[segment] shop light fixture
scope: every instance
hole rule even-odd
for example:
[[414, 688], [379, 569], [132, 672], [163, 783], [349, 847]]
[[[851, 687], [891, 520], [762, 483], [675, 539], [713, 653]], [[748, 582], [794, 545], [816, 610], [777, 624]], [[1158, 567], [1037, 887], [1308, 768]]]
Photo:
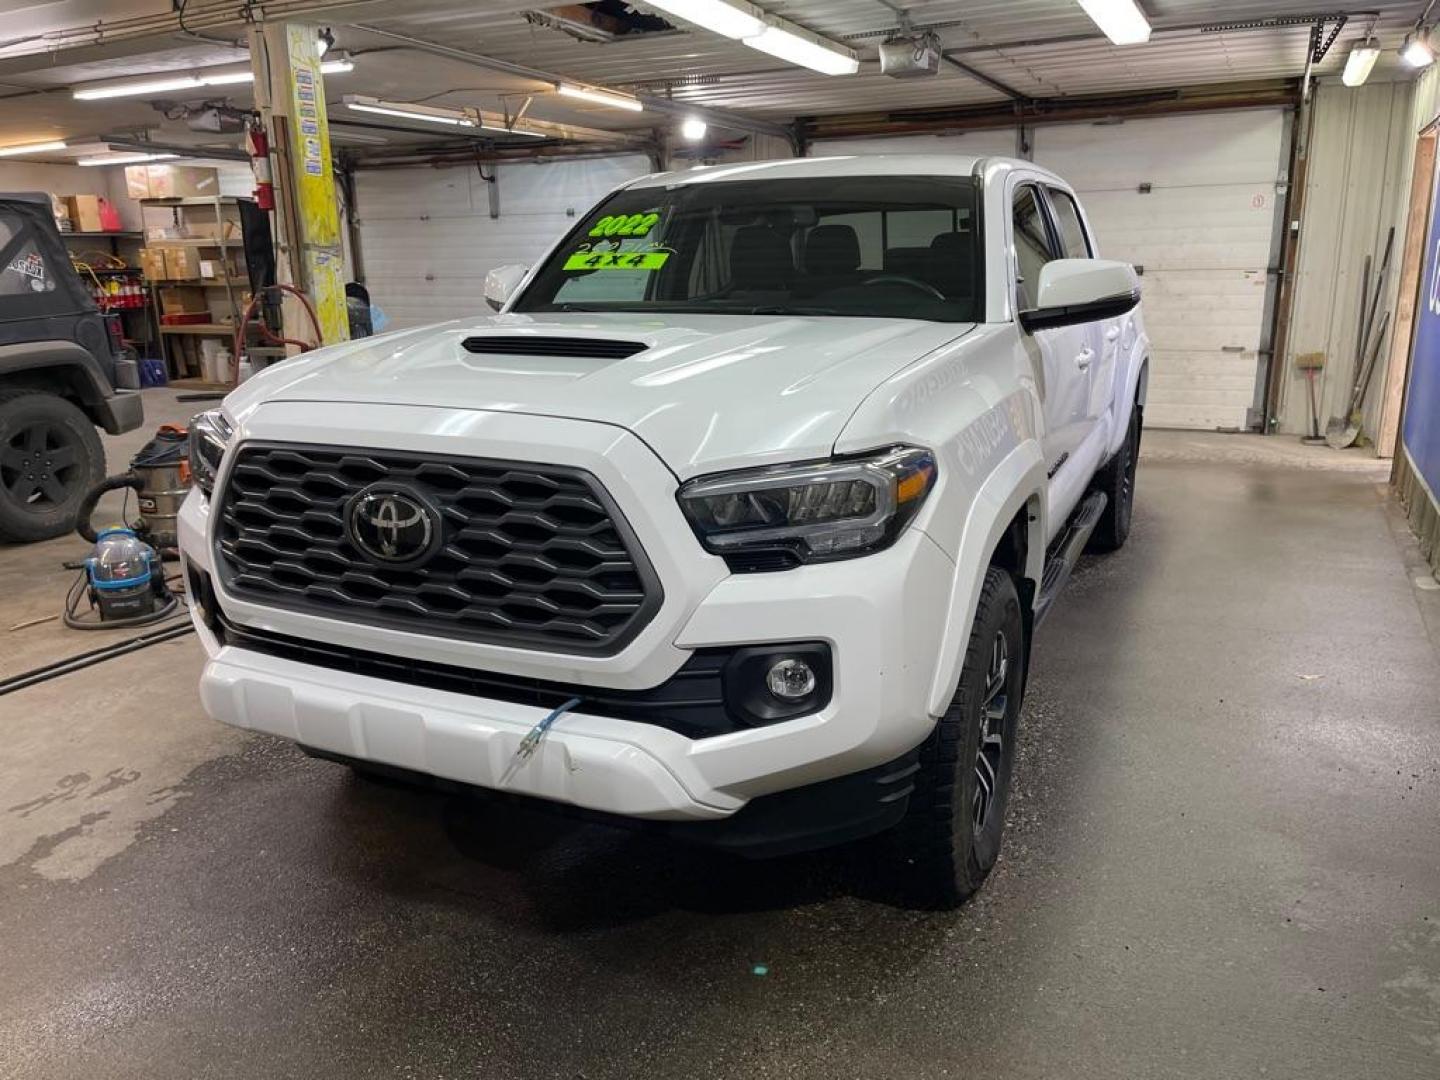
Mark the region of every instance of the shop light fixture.
[[117, 152], [99, 156], [79, 158], [75, 163], [79, 166], [93, 167], [95, 166], [124, 165], [172, 159], [178, 158], [177, 153]]
[[253, 71], [248, 68], [209, 72], [203, 71], [198, 73], [199, 83], [204, 86], [247, 84], [253, 82]]
[[832, 45], [813, 35], [770, 24], [758, 35], [742, 39], [744, 44], [782, 60], [828, 75], [844, 75], [857, 73], [859, 65], [858, 59], [851, 51]]
[[852, 51], [784, 19], [770, 15], [743, 0], [646, 0], [647, 5], [684, 20], [699, 27], [735, 40], [782, 60], [828, 75], [854, 74], [859, 68], [858, 59]]
[[1414, 68], [1420, 68], [1427, 67], [1435, 61], [1435, 52], [1429, 41], [1429, 30], [1422, 28], [1417, 28], [1413, 33], [1407, 36], [1400, 50], [1400, 55], [1406, 64]]
[[[253, 70], [248, 67], [226, 66], [189, 72], [103, 83], [77, 87], [71, 92], [75, 100], [102, 100], [123, 97], [148, 95], [213, 86], [249, 84], [253, 82]], [[354, 70], [355, 64], [352, 58], [338, 51], [330, 60], [321, 62], [320, 71], [327, 75], [345, 74]]]
[[646, 0], [647, 5], [731, 39], [742, 39], [756, 36], [766, 28], [763, 17], [748, 5], [737, 5], [721, 0]]
[[414, 104], [389, 102], [362, 95], [344, 95], [342, 102], [351, 110], [401, 118], [416, 121], [464, 127], [477, 127], [476, 121], [470, 114], [461, 110]]
[[173, 74], [158, 77], [78, 87], [73, 90], [72, 95], [75, 100], [98, 100], [198, 88], [203, 85], [200, 79], [193, 73]]
[[0, 157], [6, 157], [27, 154], [63, 150], [67, 148], [67, 142], [56, 140], [44, 142], [0, 147]]
[[1348, 87], [1358, 87], [1364, 84], [1370, 75], [1379, 57], [1381, 51], [1378, 43], [1373, 39], [1367, 37], [1364, 41], [1353, 46], [1348, 56], [1342, 75], [1342, 83]]
[[640, 100], [632, 96], [611, 91], [598, 89], [570, 83], [557, 83], [557, 90], [560, 95], [587, 101], [596, 104], [628, 111], [638, 112], [643, 111], [643, 105]]
[[697, 142], [704, 138], [708, 130], [706, 122], [696, 117], [688, 117], [682, 122], [681, 129], [682, 137], [688, 141]]
[[1151, 27], [1147, 19], [1134, 0], [1078, 0], [1080, 6], [1111, 42], [1117, 45], [1137, 44], [1147, 42], [1151, 35]]

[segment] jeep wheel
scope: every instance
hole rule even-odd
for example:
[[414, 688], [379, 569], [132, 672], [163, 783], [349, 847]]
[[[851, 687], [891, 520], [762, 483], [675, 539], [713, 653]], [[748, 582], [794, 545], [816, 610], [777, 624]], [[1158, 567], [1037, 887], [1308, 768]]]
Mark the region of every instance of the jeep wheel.
[[31, 391], [0, 392], [0, 541], [29, 542], [63, 535], [75, 527], [77, 511], [84, 496], [104, 476], [104, 451], [94, 425], [75, 405], [53, 394]]
[[1142, 420], [1142, 409], [1137, 402], [1132, 411], [1124, 442], [1112, 460], [1096, 475], [1095, 488], [1105, 493], [1108, 499], [1106, 508], [1095, 527], [1088, 546], [1091, 551], [1105, 553], [1118, 550], [1127, 540], [1132, 518], [1136, 472], [1138, 462]]
[[1015, 748], [1018, 717], [1024, 685], [1024, 623], [1014, 582], [1007, 573], [991, 567], [986, 574], [957, 690], [946, 713], [922, 748], [915, 793], [895, 836], [913, 899], [926, 906], [946, 908], [958, 905], [978, 889], [995, 864], [999, 852]]

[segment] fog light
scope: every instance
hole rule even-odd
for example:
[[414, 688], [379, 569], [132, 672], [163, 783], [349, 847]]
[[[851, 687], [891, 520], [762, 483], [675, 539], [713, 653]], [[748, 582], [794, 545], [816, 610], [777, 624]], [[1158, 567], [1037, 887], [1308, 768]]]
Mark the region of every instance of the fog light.
[[771, 694], [784, 701], [796, 701], [808, 696], [815, 690], [817, 683], [816, 675], [810, 665], [799, 659], [789, 658], [775, 663], [769, 670], [766, 677], [766, 685]]

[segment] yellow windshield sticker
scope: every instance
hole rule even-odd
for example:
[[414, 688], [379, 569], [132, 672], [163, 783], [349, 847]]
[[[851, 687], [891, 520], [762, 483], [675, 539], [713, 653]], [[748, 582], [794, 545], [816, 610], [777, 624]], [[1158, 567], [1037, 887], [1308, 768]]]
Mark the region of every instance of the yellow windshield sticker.
[[618, 237], [641, 238], [647, 236], [660, 219], [660, 215], [654, 212], [625, 215], [603, 216], [588, 233], [591, 238], [608, 237]]
[[670, 255], [668, 251], [623, 252], [600, 252], [581, 250], [569, 255], [564, 264], [565, 271], [612, 270], [631, 270], [654, 271], [664, 266]]

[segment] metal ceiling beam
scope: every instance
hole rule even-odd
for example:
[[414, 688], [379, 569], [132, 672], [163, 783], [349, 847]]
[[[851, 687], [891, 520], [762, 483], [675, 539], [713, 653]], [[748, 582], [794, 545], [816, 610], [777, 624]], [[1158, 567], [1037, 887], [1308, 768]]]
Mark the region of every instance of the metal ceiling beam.
[[1002, 81], [991, 76], [968, 64], [949, 55], [942, 54], [945, 61], [968, 76], [1017, 102], [1024, 102], [1030, 99], [1027, 96]]
[[[555, 74], [531, 67], [363, 24], [351, 24], [355, 29], [407, 47], [521, 78], [551, 85], [564, 81], [592, 85], [584, 80]], [[784, 139], [793, 146], [795, 142], [794, 130], [786, 125], [725, 110], [690, 105], [646, 94], [635, 95], [648, 111], [682, 117], [694, 116], [715, 127], [767, 135]]]
[[806, 140], [912, 133], [936, 133], [1090, 121], [1145, 117], [1199, 111], [1296, 105], [1299, 97], [1297, 80], [1261, 80], [1254, 83], [1152, 90], [1118, 95], [1094, 95], [1073, 98], [1033, 99], [1023, 103], [1005, 102], [956, 107], [939, 107], [807, 117], [802, 126]]

